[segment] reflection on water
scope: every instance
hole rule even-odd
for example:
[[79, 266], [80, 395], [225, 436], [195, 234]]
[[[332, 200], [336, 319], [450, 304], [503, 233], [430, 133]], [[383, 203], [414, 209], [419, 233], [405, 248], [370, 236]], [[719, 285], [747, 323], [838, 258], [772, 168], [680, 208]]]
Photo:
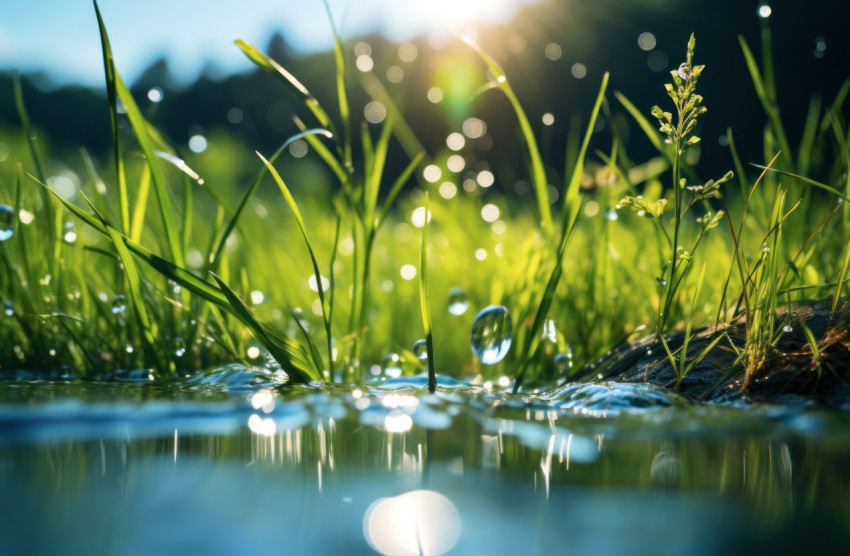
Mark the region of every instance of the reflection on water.
[[367, 510], [363, 522], [364, 536], [371, 547], [382, 554], [403, 556], [434, 555], [442, 554], [452, 549], [458, 541], [461, 531], [461, 520], [457, 510], [448, 498], [437, 492], [425, 490], [415, 490], [393, 497], [381, 498], [372, 503]]
[[813, 534], [829, 546], [845, 546], [850, 525], [847, 415], [798, 409], [692, 406], [643, 386], [607, 385], [568, 387], [542, 395], [512, 395], [452, 381], [429, 395], [414, 377], [373, 386], [279, 388], [273, 378], [249, 381], [245, 371], [232, 368], [214, 380], [196, 378], [181, 384], [52, 382], [34, 379], [0, 383], [0, 498], [0, 554], [59, 552], [67, 554], [120, 553], [238, 553], [279, 551], [285, 544], [287, 553], [401, 554], [568, 553], [647, 553], [710, 554], [807, 546]]

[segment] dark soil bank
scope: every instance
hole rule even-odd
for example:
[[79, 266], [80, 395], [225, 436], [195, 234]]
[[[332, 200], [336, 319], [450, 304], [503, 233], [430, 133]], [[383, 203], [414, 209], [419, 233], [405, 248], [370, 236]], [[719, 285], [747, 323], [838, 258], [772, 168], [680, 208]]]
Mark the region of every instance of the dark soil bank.
[[[738, 352], [745, 345], [746, 323], [743, 319], [729, 325], [703, 327], [694, 332], [688, 347], [688, 355], [697, 357], [718, 335], [723, 336], [716, 347], [684, 377], [678, 388], [678, 393], [696, 401], [727, 403], [742, 401], [776, 403], [806, 403], [831, 407], [850, 407], [850, 304], [846, 303], [833, 314], [829, 302], [808, 301], [796, 303], [791, 308], [778, 311], [776, 322], [777, 331], [782, 333], [762, 369], [752, 375], [748, 383], [744, 366], [736, 363]], [[677, 377], [667, 358], [663, 347], [655, 335], [623, 344], [598, 361], [581, 369], [578, 375], [592, 381], [601, 380], [632, 383], [645, 382], [671, 389], [676, 389]], [[681, 349], [685, 334], [680, 332], [665, 337], [671, 352]], [[808, 327], [817, 341], [820, 363], [819, 367], [801, 324]]]

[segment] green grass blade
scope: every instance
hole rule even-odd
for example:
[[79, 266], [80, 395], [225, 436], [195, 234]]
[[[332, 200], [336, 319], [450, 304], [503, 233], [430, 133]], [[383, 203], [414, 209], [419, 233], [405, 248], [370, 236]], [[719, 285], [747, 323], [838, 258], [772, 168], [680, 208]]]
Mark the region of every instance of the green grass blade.
[[614, 91], [614, 95], [629, 113], [649, 140], [659, 153], [665, 157], [672, 166], [673, 163], [673, 157], [670, 151], [662, 139], [656, 128], [629, 99], [619, 91]]
[[791, 151], [777, 107], [775, 103], [775, 93], [771, 93], [773, 87], [772, 76], [770, 76], [770, 81], [766, 82], [760, 71], [754, 56], [748, 45], [742, 35], [738, 35], [738, 39], [756, 94], [764, 109], [774, 133], [778, 139], [781, 146], [781, 150], [787, 154], [791, 160]]
[[172, 204], [169, 198], [167, 180], [156, 155], [147, 128], [147, 124], [129, 90], [116, 72], [115, 76], [118, 95], [125, 107], [127, 115], [132, 125], [141, 148], [151, 169], [154, 189], [158, 202], [158, 206], [171, 256], [178, 266], [185, 266], [182, 247]]
[[800, 324], [808, 344], [812, 352], [813, 360], [818, 371], [818, 377], [820, 378], [822, 371], [822, 360], [817, 341], [812, 331], [806, 324], [807, 323], [801, 321]]
[[731, 127], [729, 127], [726, 134], [728, 139], [730, 152], [733, 159], [733, 163], [741, 191], [742, 199], [746, 200], [748, 197], [748, 191], [746, 174], [736, 147], [735, 141]]
[[150, 167], [146, 165], [143, 169], [140, 179], [134, 208], [132, 218], [132, 224], [130, 232], [130, 238], [136, 242], [140, 241], [143, 230], [151, 181], [151, 176]]
[[677, 374], [680, 382], [685, 375], [687, 356], [687, 351], [691, 338], [692, 329], [695, 315], [696, 314], [698, 301], [704, 281], [706, 268], [706, 263], [704, 263], [698, 280], [695, 292], [693, 297], [691, 310], [686, 325], [685, 334], [682, 349], [679, 368], [677, 370]]
[[819, 96], [813, 96], [810, 101], [809, 107], [803, 132], [798, 154], [797, 171], [804, 175], [809, 172], [811, 164], [811, 157], [813, 153], [815, 140], [817, 135], [821, 106], [821, 100]]
[[305, 135], [303, 136], [310, 147], [312, 147], [329, 168], [335, 175], [344, 188], [349, 188], [349, 173], [345, 170], [336, 157], [314, 134], [307, 134], [308, 128], [299, 118], [295, 117], [293, 119], [296, 125]]
[[435, 392], [437, 384], [435, 370], [431, 312], [427, 288], [427, 237], [429, 206], [428, 195], [426, 191], [425, 196], [425, 215], [421, 239], [420, 254], [420, 277], [419, 281], [420, 305], [426, 342], [428, 371], [428, 388], [431, 393]]
[[[225, 308], [229, 307], [227, 301], [218, 289], [189, 271], [154, 254], [149, 250], [134, 241], [125, 238], [124, 241], [128, 248], [132, 252], [163, 275], [205, 299]], [[70, 211], [88, 225], [107, 238], [111, 239], [108, 229], [100, 220], [69, 201], [64, 199], [35, 178], [30, 176], [41, 185]]]
[[[120, 259], [124, 267], [124, 271], [129, 288], [129, 296], [138, 325], [146, 344], [148, 353], [156, 360], [160, 359], [155, 346], [158, 333], [157, 323], [149, 318], [142, 295], [141, 280], [134, 262], [119, 232], [112, 228], [106, 227], [107, 230]], [[160, 371], [165, 371], [166, 367], [160, 363]]]
[[295, 218], [309, 253], [313, 267], [316, 280], [319, 299], [322, 308], [323, 320], [326, 328], [328, 355], [329, 367], [332, 366], [333, 360], [332, 346], [331, 323], [328, 318], [323, 285], [322, 284], [321, 275], [316, 257], [309, 240], [307, 233], [306, 226], [300, 211], [290, 191], [272, 164], [257, 151], [257, 154], [266, 166], [283, 194], [284, 198]]
[[413, 158], [417, 153], [425, 151], [425, 148], [418, 138], [416, 134], [405, 120], [402, 113], [384, 86], [374, 74], [370, 72], [365, 73], [361, 72], [360, 77], [361, 84], [369, 96], [385, 106], [389, 115], [392, 115], [393, 121], [393, 133], [409, 157]]
[[580, 148], [569, 180], [564, 195], [562, 229], [562, 238], [568, 234], [568, 230], [574, 226], [577, 218], [581, 202], [579, 196], [581, 182], [584, 172], [584, 163], [589, 143], [602, 105], [609, 80], [609, 73], [605, 71], [591, 114], [585, 136]]
[[[305, 340], [307, 342], [309, 354], [316, 369], [321, 369], [323, 366], [321, 356], [315, 343], [305, 327], [298, 317], [293, 312], [292, 317]], [[331, 380], [333, 376], [327, 377], [326, 375], [325, 380]]]
[[[303, 347], [301, 350], [293, 349], [293, 344], [273, 340], [274, 336], [267, 335], [267, 330], [256, 318], [241, 298], [218, 277], [214, 273], [210, 273], [213, 277], [232, 308], [235, 315], [250, 328], [258, 342], [269, 351], [272, 356], [290, 375], [290, 380], [295, 383], [304, 383], [321, 379], [317, 370], [304, 365], [304, 358]], [[299, 348], [300, 344], [296, 344]]]
[[16, 108], [22, 126], [22, 130], [36, 171], [36, 175], [42, 182], [46, 180], [43, 163], [37, 149], [35, 135], [32, 130], [27, 111], [25, 105], [20, 77], [17, 72], [13, 72], [13, 78], [14, 96]]
[[842, 265], [837, 279], [835, 291], [832, 304], [832, 313], [835, 313], [836, 310], [841, 297], [842, 287], [843, 286], [848, 273], [850, 270], [850, 241], [845, 244], [842, 260]]
[[495, 78], [499, 89], [503, 92], [509, 101], [518, 120], [527, 150], [531, 166], [531, 176], [538, 204], [538, 209], [541, 222], [541, 227], [546, 237], [552, 238], [554, 233], [551, 211], [547, 177], [537, 141], [525, 112], [508, 81], [504, 71], [498, 63], [473, 40], [465, 36], [460, 38], [479, 55]]
[[322, 127], [334, 131], [333, 125], [328, 115], [315, 98], [302, 83], [270, 57], [260, 51], [252, 45], [240, 39], [236, 39], [235, 43], [249, 59], [262, 69], [277, 78], [307, 106], [317, 119]]
[[520, 356], [518, 370], [514, 385], [513, 392], [517, 393], [521, 385], [540, 340], [540, 334], [547, 315], [551, 307], [562, 272], [562, 264], [569, 240], [575, 228], [580, 210], [579, 187], [583, 170], [584, 160], [589, 142], [606, 90], [609, 77], [607, 71], [603, 78], [589, 122], [585, 139], [580, 150], [566, 191], [562, 219], [562, 234], [553, 270], [550, 275], [532, 324], [526, 337]]
[[[327, 316], [327, 321], [333, 323], [333, 317], [335, 290], [335, 275], [334, 268], [338, 252], [342, 221], [341, 216], [337, 216], [336, 226], [329, 267], [329, 298]], [[329, 363], [329, 370], [330, 380], [334, 381], [334, 373], [335, 363], [333, 357], [333, 353], [331, 353], [331, 359]]]
[[334, 53], [336, 69], [336, 83], [339, 109], [343, 127], [343, 159], [344, 165], [348, 168], [352, 168], [351, 137], [351, 122], [349, 104], [345, 84], [345, 59], [341, 43], [327, 0], [323, 0], [323, 2], [334, 37]]
[[766, 167], [761, 165], [751, 163], [751, 165], [757, 168], [794, 178], [827, 191], [841, 198], [844, 198], [844, 194], [832, 187], [812, 179], [789, 172], [770, 167]]
[[113, 56], [105, 25], [102, 18], [97, 2], [95, 1], [94, 6], [98, 22], [101, 40], [102, 54], [107, 92], [107, 97], [110, 109], [110, 119], [113, 142], [113, 154], [118, 186], [121, 226], [121, 230], [124, 235], [130, 235], [129, 205], [124, 165], [120, 147], [119, 122], [116, 87], [116, 73]]
[[[267, 167], [263, 165], [251, 185], [242, 198], [233, 216], [230, 220], [225, 228], [223, 233], [217, 242], [210, 265], [209, 270], [215, 271], [227, 240], [237, 224], [239, 219], [250, 200], [255, 194], [268, 171]], [[322, 129], [309, 129], [294, 135], [287, 139], [270, 157], [269, 161], [273, 164], [284, 151], [294, 142], [300, 139], [310, 136], [320, 135], [329, 138], [334, 137], [328, 130]]]
[[384, 221], [392, 206], [396, 199], [414, 171], [425, 157], [425, 152], [421, 151], [414, 157], [402, 173], [398, 177], [391, 187], [385, 199], [384, 203], [376, 220], [375, 229], [377, 230]]
[[390, 115], [385, 123], [378, 141], [375, 145], [372, 159], [371, 170], [366, 177], [364, 196], [364, 222], [367, 227], [374, 228], [375, 224], [375, 216], [380, 188], [386, 161], [392, 127], [392, 116]]

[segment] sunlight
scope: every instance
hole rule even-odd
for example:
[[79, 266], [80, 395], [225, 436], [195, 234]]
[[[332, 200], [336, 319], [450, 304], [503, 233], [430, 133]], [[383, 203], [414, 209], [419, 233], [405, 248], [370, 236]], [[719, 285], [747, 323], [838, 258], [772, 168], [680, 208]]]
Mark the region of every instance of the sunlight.
[[453, 0], [415, 0], [404, 4], [404, 9], [395, 11], [392, 18], [401, 27], [411, 27], [415, 21], [417, 26], [435, 32], [460, 32], [467, 26], [476, 26], [505, 21], [515, 14], [522, 5], [533, 3], [529, 0], [467, 0], [460, 2]]

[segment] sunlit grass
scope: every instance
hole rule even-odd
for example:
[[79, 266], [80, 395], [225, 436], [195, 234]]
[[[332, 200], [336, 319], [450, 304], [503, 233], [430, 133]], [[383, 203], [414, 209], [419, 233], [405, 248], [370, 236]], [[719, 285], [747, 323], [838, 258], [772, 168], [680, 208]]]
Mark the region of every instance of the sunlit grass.
[[[294, 381], [364, 381], [387, 353], [400, 353], [405, 373], [421, 370], [410, 348], [425, 326], [429, 373], [494, 379], [510, 376], [516, 388], [558, 382], [636, 333], [653, 331], [664, 346], [667, 332], [685, 331], [685, 348], [667, 356], [680, 381], [707, 352], [688, 354], [688, 339], [699, 325], [747, 319], [746, 345], [732, 346], [750, 377], [767, 362], [781, 336], [775, 310], [798, 299], [832, 296], [836, 306], [850, 265], [848, 211], [835, 211], [835, 194], [850, 193], [850, 182], [822, 184], [805, 177], [817, 163], [828, 168], [820, 174], [840, 178], [850, 165], [841, 112], [847, 87], [825, 112], [814, 104], [794, 159], [776, 113], [774, 88], [742, 41], [742, 48], [757, 92], [769, 116], [763, 163], [772, 168], [753, 181], [754, 171], [738, 159], [730, 129], [733, 175], [704, 183], [682, 156], [692, 141], [688, 99], [673, 99], [680, 113], [664, 136], [622, 92], [613, 92], [620, 104], [609, 103], [606, 73], [584, 126], [573, 126], [565, 182], [557, 185], [561, 202], [552, 204], [547, 172], [537, 137], [501, 65], [471, 41], [490, 73], [478, 92], [496, 88], [507, 96], [519, 127], [516, 166], [530, 176], [536, 202], [530, 207], [492, 189], [484, 200], [481, 187], [429, 181], [426, 170], [451, 177], [450, 156], [462, 152], [448, 146], [428, 157], [377, 77], [369, 73], [362, 85], [387, 111], [382, 123], [360, 125], [350, 104], [350, 62], [335, 30], [336, 107], [327, 110], [297, 77], [250, 44], [237, 40], [237, 46], [259, 67], [276, 77], [307, 111], [296, 132], [266, 159], [228, 137], [221, 137], [219, 158], [257, 173], [249, 183], [225, 186], [228, 168], [209, 158], [191, 162], [205, 185], [187, 175], [179, 153], [145, 116], [116, 71], [103, 21], [98, 12], [113, 136], [111, 160], [84, 159], [87, 172], [77, 191], [57, 191], [33, 137], [20, 90], [17, 96], [23, 136], [10, 156], [19, 161], [12, 187], [0, 191], [0, 203], [12, 207], [12, 236], [0, 244], [0, 294], [7, 309], [0, 317], [0, 332], [9, 340], [0, 352], [1, 369], [68, 369], [84, 376], [111, 376], [116, 369], [153, 368], [157, 375], [184, 374], [230, 361], [282, 366]], [[492, 303], [507, 306], [514, 320], [513, 351], [498, 365], [483, 365], [469, 350], [469, 329], [476, 312]], [[591, 152], [590, 139], [598, 116], [623, 108], [659, 155], [650, 161], [631, 162], [619, 129], [612, 129], [610, 148]], [[459, 288], [469, 297], [470, 310], [457, 316], [447, 310], [450, 291]], [[399, 175], [386, 175], [387, 160], [396, 141], [408, 156]], [[289, 148], [300, 140], [313, 152], [297, 169], [288, 164]], [[837, 145], [835, 156], [815, 159], [809, 153], [830, 141]], [[73, 242], [63, 232], [68, 221], [77, 224]], [[680, 178], [704, 188], [693, 193], [681, 187]], [[130, 124], [133, 136], [118, 134], [118, 121]], [[688, 88], [688, 79], [674, 77], [674, 87]], [[336, 181], [321, 180], [320, 164]], [[661, 109], [652, 114], [667, 122]], [[572, 367], [562, 365], [568, 352]]]

